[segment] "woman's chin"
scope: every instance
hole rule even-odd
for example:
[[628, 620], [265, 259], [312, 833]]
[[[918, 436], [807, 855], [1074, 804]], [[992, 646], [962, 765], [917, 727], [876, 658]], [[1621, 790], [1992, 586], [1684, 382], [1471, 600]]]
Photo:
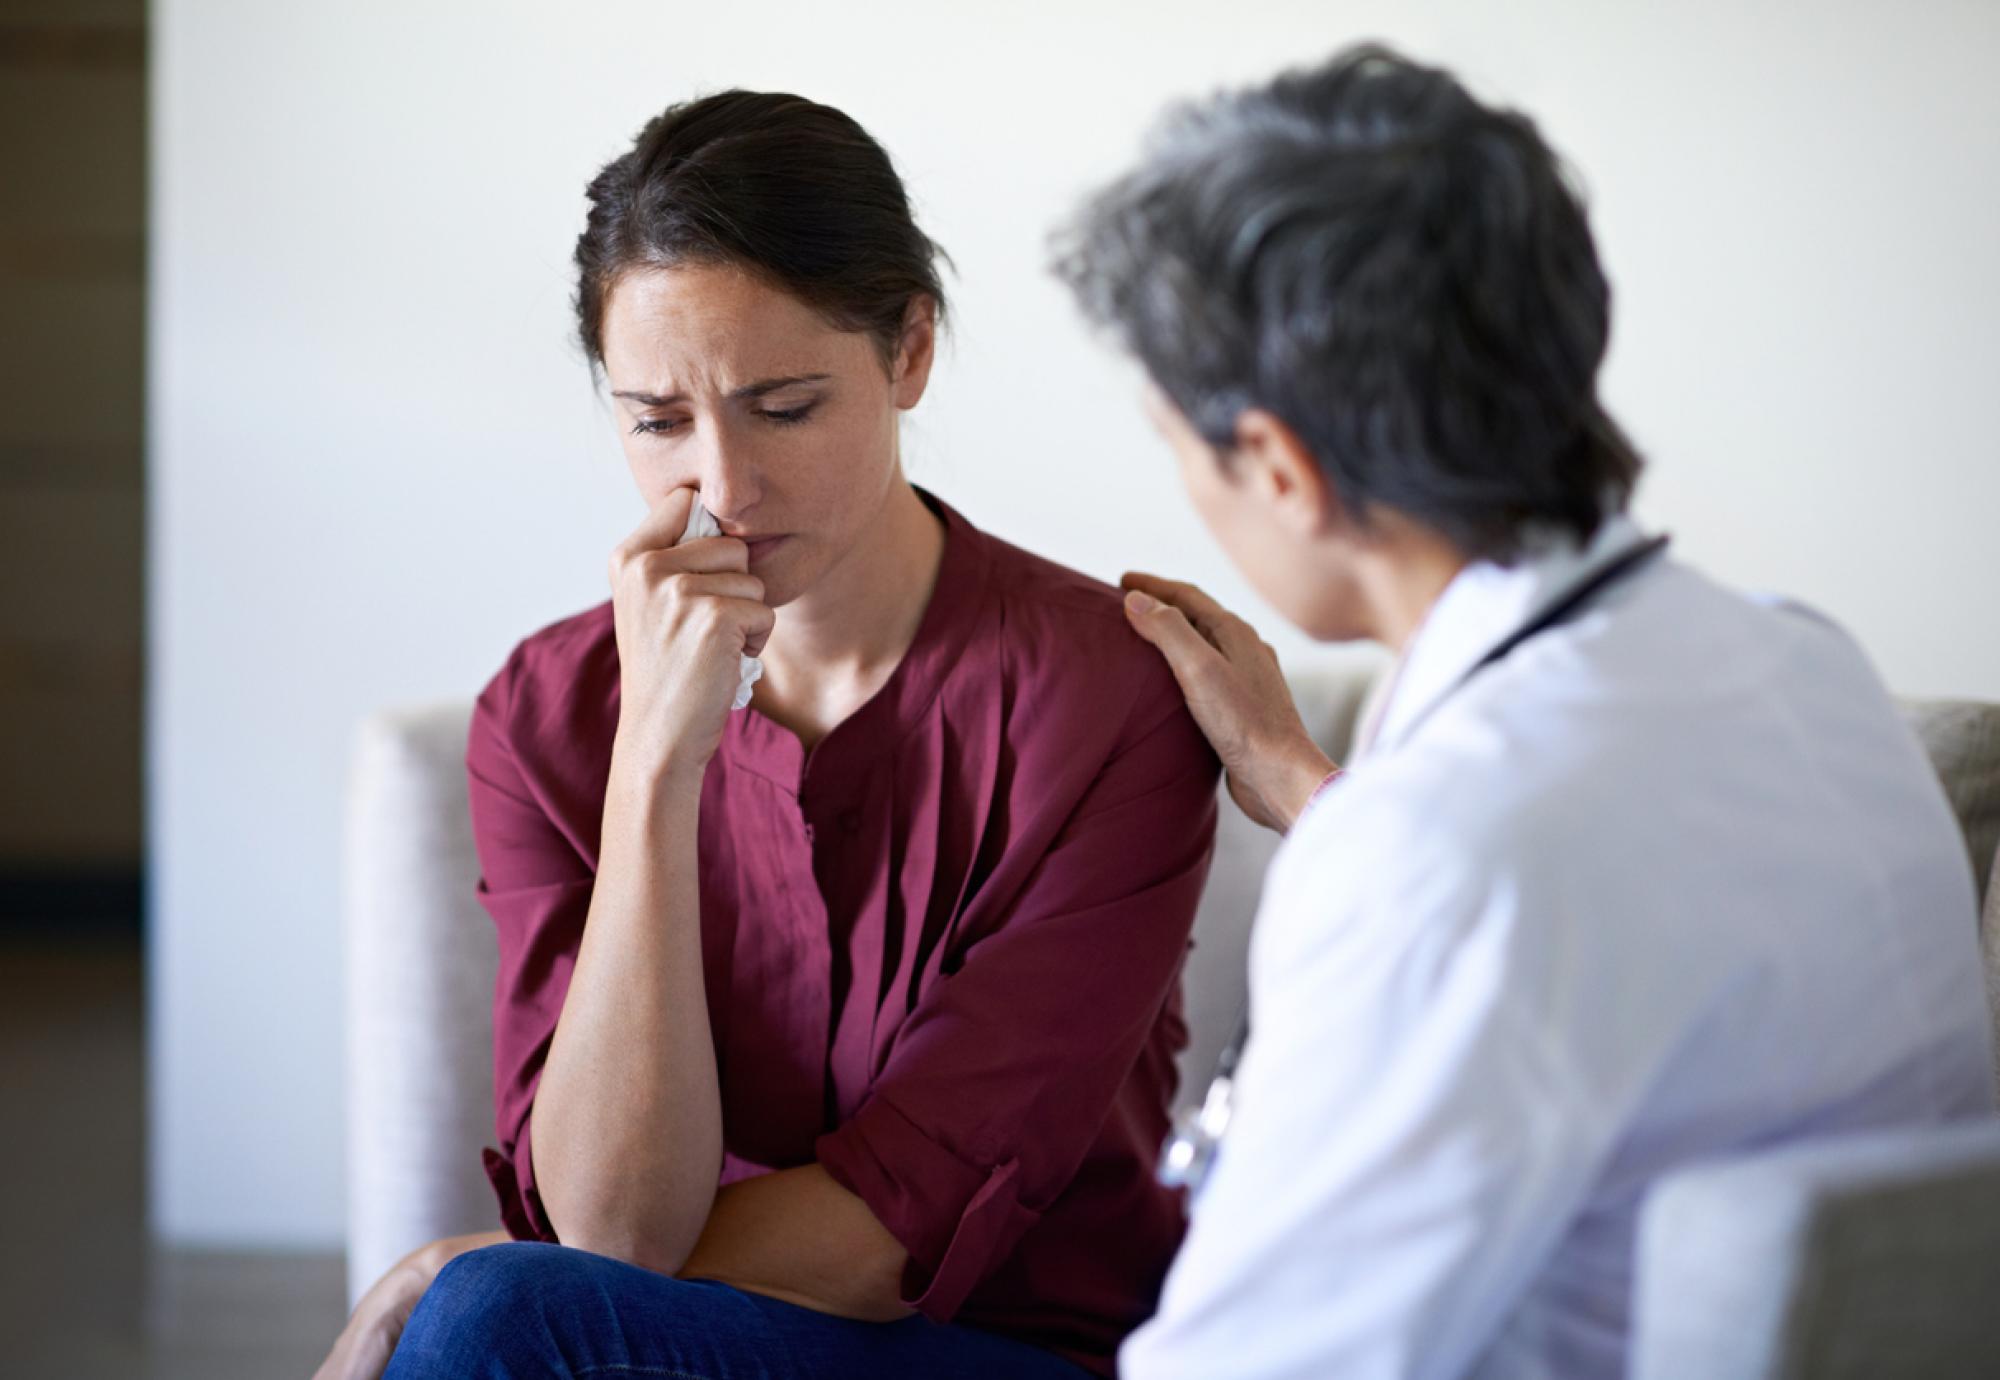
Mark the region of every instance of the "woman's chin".
[[748, 572], [764, 582], [764, 604], [775, 609], [804, 597], [826, 580], [845, 558], [836, 550], [829, 551], [829, 543], [794, 534], [789, 536], [766, 554], [751, 560]]
[[769, 607], [776, 609], [792, 602], [805, 593], [810, 586], [810, 581], [801, 579], [788, 567], [790, 562], [784, 562], [769, 570], [753, 567], [752, 573], [764, 582], [764, 603]]

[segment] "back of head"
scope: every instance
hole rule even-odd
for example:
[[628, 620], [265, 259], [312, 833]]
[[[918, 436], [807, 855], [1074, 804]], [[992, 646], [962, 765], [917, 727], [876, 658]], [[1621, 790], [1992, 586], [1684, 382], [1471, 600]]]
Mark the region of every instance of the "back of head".
[[1364, 524], [1378, 504], [1435, 530], [1471, 558], [1512, 561], [1536, 532], [1554, 528], [1584, 540], [1630, 496], [1641, 462], [1596, 398], [1596, 376], [1608, 343], [1609, 295], [1581, 204], [1556, 158], [1526, 116], [1481, 105], [1450, 75], [1372, 46], [1178, 112], [1163, 125], [1142, 165], [1098, 194], [1058, 237], [1056, 269], [1094, 319], [1111, 329], [1207, 441], [1226, 453], [1242, 412], [1261, 408], [1281, 418], [1308, 446], [1345, 506]]

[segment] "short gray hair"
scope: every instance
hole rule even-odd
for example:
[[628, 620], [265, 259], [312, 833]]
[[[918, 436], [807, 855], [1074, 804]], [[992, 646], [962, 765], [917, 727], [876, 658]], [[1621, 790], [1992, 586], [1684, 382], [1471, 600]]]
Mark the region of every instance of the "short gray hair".
[[1531, 529], [1553, 525], [1584, 539], [1629, 498], [1642, 462], [1596, 398], [1596, 376], [1608, 343], [1610, 298], [1579, 195], [1527, 116], [1481, 105], [1450, 75], [1371, 44], [1265, 84], [1178, 108], [1157, 129], [1142, 164], [1093, 196], [1054, 238], [1054, 268], [1092, 320], [1110, 330], [1209, 442], [1227, 454], [1241, 413], [1256, 407], [1277, 415], [1305, 441], [1347, 507], [1364, 522], [1378, 503], [1434, 529], [1471, 557], [1511, 561]]

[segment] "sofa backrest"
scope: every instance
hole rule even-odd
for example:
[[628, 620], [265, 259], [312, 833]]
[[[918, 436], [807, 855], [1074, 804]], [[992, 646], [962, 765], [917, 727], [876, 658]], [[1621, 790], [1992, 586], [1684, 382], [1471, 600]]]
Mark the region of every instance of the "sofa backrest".
[[[494, 1211], [478, 1150], [491, 1139], [490, 1007], [497, 957], [491, 926], [475, 898], [478, 871], [466, 803], [463, 758], [471, 705], [451, 702], [378, 714], [362, 725], [353, 750], [347, 800], [343, 898], [347, 979], [347, 1090], [349, 1275], [354, 1298], [411, 1247], [437, 1237], [491, 1228]], [[1184, 980], [1191, 1042], [1181, 1061], [1183, 1100], [1199, 1096], [1243, 1009], [1247, 942], [1265, 868], [1279, 841], [1224, 800], [1213, 869], [1199, 911]], [[1983, 931], [1989, 989], [2000, 1003], [2000, 706], [1915, 700], [1903, 708], [1945, 784], [1986, 887]], [[1297, 674], [1292, 684], [1306, 724], [1329, 755], [1342, 761], [1375, 679], [1367, 667]]]

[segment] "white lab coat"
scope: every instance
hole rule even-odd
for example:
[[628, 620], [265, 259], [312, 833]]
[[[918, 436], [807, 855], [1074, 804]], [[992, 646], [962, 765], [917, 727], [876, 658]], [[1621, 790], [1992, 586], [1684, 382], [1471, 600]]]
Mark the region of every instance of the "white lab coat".
[[1691, 1160], [1848, 1128], [1990, 1115], [1994, 1077], [1967, 851], [1933, 772], [1861, 653], [1842, 631], [1811, 613], [1732, 594], [1681, 564], [1660, 558], [1459, 687], [1480, 656], [1640, 535], [1620, 517], [1584, 551], [1561, 546], [1509, 569], [1475, 564], [1449, 585], [1405, 655], [1373, 741], [1296, 825], [1271, 866], [1250, 946], [1252, 1038], [1238, 1070], [1235, 1117], [1154, 1317], [1120, 1354], [1126, 1380], [1590, 1379], [1624, 1374], [1636, 1212], [1650, 1183]]

